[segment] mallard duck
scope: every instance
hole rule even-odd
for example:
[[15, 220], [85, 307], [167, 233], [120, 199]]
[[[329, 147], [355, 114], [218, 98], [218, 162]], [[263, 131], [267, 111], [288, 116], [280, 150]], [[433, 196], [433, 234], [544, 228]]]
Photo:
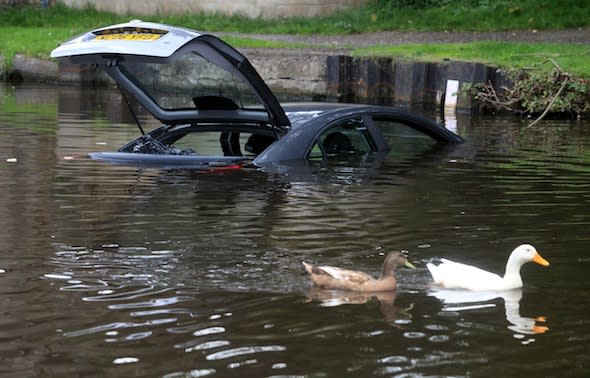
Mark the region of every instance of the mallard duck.
[[408, 252], [399, 252], [395, 251], [388, 254], [385, 259], [382, 269], [381, 276], [377, 279], [366, 273], [327, 266], [313, 266], [305, 262], [303, 264], [310, 275], [313, 285], [321, 289], [334, 290], [342, 290], [360, 292], [375, 292], [395, 290], [397, 286], [397, 282], [394, 275], [395, 270], [402, 265], [415, 268], [407, 259]]
[[520, 269], [523, 264], [531, 261], [544, 266], [548, 266], [549, 262], [542, 257], [532, 245], [527, 244], [523, 244], [514, 249], [510, 255], [507, 262], [504, 276], [503, 277], [476, 267], [460, 263], [445, 259], [441, 259], [442, 263], [438, 265], [428, 262], [427, 267], [430, 272], [435, 283], [446, 288], [460, 288], [475, 291], [481, 291], [508, 290], [522, 287], [523, 283], [520, 274]]

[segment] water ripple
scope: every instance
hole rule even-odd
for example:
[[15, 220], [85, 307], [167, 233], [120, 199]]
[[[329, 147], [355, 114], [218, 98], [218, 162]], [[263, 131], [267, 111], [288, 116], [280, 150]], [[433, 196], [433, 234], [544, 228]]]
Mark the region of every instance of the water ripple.
[[194, 369], [187, 372], [177, 372], [166, 374], [162, 377], [165, 378], [188, 378], [186, 377], [194, 378], [205, 377], [216, 373], [216, 369], [207, 368], [209, 369]]
[[232, 344], [226, 340], [214, 340], [203, 342], [199, 340], [192, 340], [187, 342], [176, 344], [175, 343], [174, 348], [183, 350], [186, 352], [191, 352], [195, 350], [203, 351], [207, 350], [220, 348]]
[[171, 305], [176, 304], [182, 302], [195, 300], [191, 297], [173, 296], [174, 297], [162, 298], [155, 298], [148, 301], [142, 302], [129, 303], [121, 304], [115, 304], [109, 305], [109, 308], [114, 309], [134, 309], [141, 308], [162, 307]]
[[[589, 129], [570, 124], [527, 131], [516, 125], [506, 128], [496, 118], [492, 124], [479, 120], [462, 128], [469, 142], [448, 153], [383, 164], [383, 168], [323, 168], [311, 177], [276, 176], [252, 169], [230, 174], [207, 174], [116, 166], [96, 162], [84, 156], [89, 151], [119, 146], [136, 135], [135, 125], [120, 122], [120, 97], [108, 96], [103, 112], [60, 113], [55, 117], [0, 114], [1, 149], [18, 161], [2, 165], [6, 172], [0, 179], [4, 191], [1, 222], [2, 304], [0, 319], [2, 375], [31, 376], [43, 371], [50, 375], [147, 375], [173, 377], [218, 375], [281, 376], [500, 376], [508, 370], [516, 375], [533, 375], [541, 369], [550, 376], [563, 376], [564, 366], [574, 375], [587, 376], [588, 309], [581, 300], [587, 290], [587, 250], [590, 196]], [[510, 247], [525, 240], [539, 244], [553, 262], [550, 269], [523, 268], [526, 288], [521, 309], [535, 316], [528, 318], [507, 311], [500, 301], [450, 305], [428, 295], [430, 280], [424, 263], [434, 256], [456, 258], [501, 271]], [[355, 268], [378, 274], [384, 254], [390, 249], [409, 249], [419, 268], [414, 271], [400, 270], [397, 297], [348, 298], [347, 304], [309, 296], [309, 281], [300, 263], [304, 260]], [[85, 108], [87, 104], [78, 90], [59, 103]], [[534, 326], [542, 314], [547, 314], [547, 326]], [[92, 93], [90, 103], [100, 98]]]
[[266, 352], [278, 352], [287, 350], [284, 346], [277, 345], [269, 345], [265, 346], [258, 346], [240, 347], [221, 351], [217, 352], [207, 355], [206, 359], [211, 361], [212, 360], [217, 360], [226, 359], [238, 356]]

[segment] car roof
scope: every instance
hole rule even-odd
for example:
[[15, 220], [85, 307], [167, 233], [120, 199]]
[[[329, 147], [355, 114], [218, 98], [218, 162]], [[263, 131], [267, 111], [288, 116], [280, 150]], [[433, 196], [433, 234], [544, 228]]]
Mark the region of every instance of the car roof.
[[351, 103], [304, 102], [285, 102], [281, 104], [287, 115], [293, 128], [296, 128], [315, 119], [322, 118], [325, 122], [332, 118], [344, 117], [354, 114], [361, 115], [359, 114], [381, 113], [402, 119], [409, 117], [413, 120], [420, 119], [421, 122], [429, 123], [433, 121], [402, 108], [379, 105]]
[[314, 102], [284, 102], [281, 104], [287, 115], [293, 128], [297, 128], [301, 125], [306, 123], [315, 118], [326, 117], [330, 114], [336, 113], [340, 115], [344, 112], [355, 112], [364, 108], [367, 109], [380, 109], [376, 106], [362, 104], [340, 103]]
[[321, 128], [335, 120], [353, 116], [360, 116], [364, 115], [379, 118], [384, 117], [405, 124], [423, 132], [431, 136], [436, 140], [454, 143], [462, 143], [462, 138], [435, 121], [425, 116], [413, 112], [404, 108], [380, 105], [341, 103], [324, 103], [308, 102], [306, 103], [283, 103], [282, 105], [286, 113], [289, 118], [293, 129], [298, 129], [304, 125], [309, 125], [313, 128]]

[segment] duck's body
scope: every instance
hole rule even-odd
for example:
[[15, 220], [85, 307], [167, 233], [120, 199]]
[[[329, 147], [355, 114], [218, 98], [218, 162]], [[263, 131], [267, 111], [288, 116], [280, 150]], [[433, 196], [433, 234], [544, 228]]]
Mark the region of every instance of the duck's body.
[[427, 267], [430, 272], [435, 283], [446, 288], [458, 288], [476, 291], [500, 291], [513, 289], [522, 287], [523, 283], [520, 274], [520, 269], [523, 264], [531, 261], [544, 266], [548, 266], [549, 262], [542, 258], [534, 247], [527, 244], [523, 244], [514, 249], [507, 261], [505, 273], [503, 277], [476, 267], [460, 263], [445, 259], [441, 259], [441, 263], [438, 266], [428, 262]]
[[303, 264], [310, 276], [314, 286], [323, 289], [352, 291], [359, 292], [377, 292], [394, 290], [398, 287], [394, 274], [395, 269], [402, 265], [413, 267], [407, 260], [407, 254], [399, 252], [391, 252], [386, 257], [382, 270], [381, 276], [377, 279], [366, 273], [328, 266], [313, 266], [305, 262]]

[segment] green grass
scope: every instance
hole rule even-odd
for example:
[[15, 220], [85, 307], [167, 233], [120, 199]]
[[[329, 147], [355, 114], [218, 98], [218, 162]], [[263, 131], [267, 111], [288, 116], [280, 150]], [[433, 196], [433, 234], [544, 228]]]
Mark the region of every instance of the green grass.
[[[428, 8], [401, 8], [377, 6], [367, 8], [367, 13], [376, 14], [377, 20], [368, 26], [366, 30], [413, 30], [430, 31], [434, 30], [477, 31], [490, 31], [524, 29], [559, 29], [583, 27], [589, 25], [590, 5], [586, 0], [456, 0], [447, 2], [447, 6]], [[388, 3], [386, 0], [380, 3]]]
[[[8, 65], [16, 53], [23, 53], [29, 56], [48, 59], [50, 52], [62, 42], [82, 33], [89, 28], [72, 28], [54, 27], [50, 28], [40, 27], [33, 27], [25, 28], [12, 26], [10, 27], [0, 27], [0, 54], [8, 59]], [[224, 36], [223, 39], [230, 44], [242, 48], [292, 48], [303, 47], [303, 44], [290, 43], [264, 40], [234, 36]]]
[[309, 44], [303, 43], [289, 42], [269, 40], [226, 35], [224, 35], [219, 37], [232, 46], [240, 48], [267, 48], [271, 49], [296, 48], [304, 48], [309, 47]]
[[590, 5], [587, 0], [456, 0], [439, 1], [450, 5], [429, 8], [397, 7], [390, 5], [396, 1], [374, 0], [366, 6], [341, 11], [325, 16], [311, 18], [305, 17], [296, 17], [267, 20], [207, 13], [163, 16], [117, 15], [88, 8], [80, 10], [68, 8], [62, 5], [43, 9], [33, 7], [19, 8], [8, 8], [0, 11], [0, 28], [9, 26], [32, 27], [62, 27], [83, 30], [113, 23], [127, 21], [131, 18], [140, 18], [145, 20], [186, 26], [192, 29], [204, 31], [283, 34], [291, 33], [302, 34], [335, 34], [393, 30], [410, 31], [442, 31], [446, 30], [465, 31], [528, 29], [556, 29], [586, 27], [590, 25]]
[[[590, 25], [590, 2], [582, 0], [440, 0], [440, 4], [453, 4], [431, 8], [409, 7], [394, 7], [391, 0], [374, 0], [367, 6], [339, 12], [323, 17], [305, 18], [299, 17], [271, 20], [253, 19], [237, 16], [230, 17], [219, 14], [192, 14], [143, 17], [135, 15], [118, 15], [97, 11], [91, 8], [76, 10], [61, 5], [44, 9], [34, 7], [16, 8], [5, 8], [0, 11], [0, 55], [5, 58], [4, 65], [10, 67], [14, 54], [23, 53], [29, 56], [48, 58], [50, 51], [60, 43], [87, 30], [136, 18], [182, 26], [206, 32], [230, 32], [272, 34], [344, 34], [393, 30], [410, 31], [485, 31], [523, 29], [556, 29], [586, 27]], [[518, 44], [504, 42], [479, 42], [459, 44], [376, 46], [355, 51], [356, 56], [388, 56], [427, 60], [439, 60], [445, 58], [477, 61], [510, 67], [528, 67], [542, 62], [545, 56], [555, 57], [566, 71], [590, 77], [589, 69], [585, 69], [583, 60], [588, 58], [588, 48], [578, 45]], [[295, 48], [303, 45], [283, 42], [272, 42], [248, 38], [228, 36], [222, 38], [238, 48]]]
[[196, 14], [151, 18], [154, 21], [183, 25], [196, 30], [217, 31], [237, 31], [246, 33], [297, 34], [338, 34], [396, 30], [405, 31], [442, 31], [446, 30], [465, 31], [484, 31], [523, 29], [558, 29], [584, 27], [590, 25], [590, 5], [587, 0], [466, 0], [440, 1], [450, 5], [430, 8], [398, 7], [390, 5], [396, 1], [381, 1], [371, 1], [367, 6], [337, 12], [327, 16], [310, 18], [296, 17], [272, 20], [252, 19], [236, 16], [229, 17], [218, 14]]
[[475, 61], [505, 68], [532, 69], [542, 69], [549, 70], [554, 67], [548, 58], [553, 59], [565, 71], [571, 74], [590, 78], [590, 66], [588, 62], [590, 58], [590, 51], [588, 47], [575, 44], [561, 44], [539, 43], [535, 44], [489, 41], [455, 44], [418, 44], [379, 46], [355, 49], [353, 55], [359, 57], [368, 57], [373, 56], [377, 57], [392, 56], [410, 60], [437, 62], [448, 60]]
[[26, 28], [10, 26], [8, 27], [0, 27], [0, 53], [7, 58], [11, 58], [17, 53], [24, 53], [30, 56], [48, 58], [50, 51], [56, 47], [59, 42], [70, 38], [78, 32], [67, 28], [46, 28], [36, 27]]

